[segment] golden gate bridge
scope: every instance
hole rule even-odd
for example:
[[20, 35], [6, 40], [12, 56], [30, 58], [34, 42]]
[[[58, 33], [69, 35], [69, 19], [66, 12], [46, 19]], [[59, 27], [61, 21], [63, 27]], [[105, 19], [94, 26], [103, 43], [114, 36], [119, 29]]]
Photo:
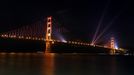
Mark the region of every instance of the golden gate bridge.
[[59, 33], [62, 32], [67, 31], [64, 27], [60, 28], [61, 27], [57, 28], [55, 28], [57, 27], [53, 25], [54, 23], [52, 19], [52, 16], [48, 17], [47, 16], [46, 23], [44, 21], [35, 23], [34, 25], [30, 25], [24, 26], [20, 28], [14, 30], [8, 31], [10, 32], [1, 33], [0, 37], [3, 38], [21, 39], [30, 40], [37, 40], [44, 41], [46, 43], [46, 47], [45, 52], [49, 53], [51, 51], [51, 47], [57, 43], [68, 45], [68, 44], [77, 46], [94, 47], [98, 47], [105, 48], [109, 49], [110, 54], [116, 54], [116, 52], [121, 52], [125, 53], [126, 50], [121, 48], [116, 48], [115, 42], [115, 38], [113, 37], [110, 38], [110, 45], [105, 46], [101, 45], [97, 45], [87, 42], [80, 42], [76, 41], [66, 40], [62, 37], [62, 34], [59, 38], [59, 36], [56, 36], [55, 32]]

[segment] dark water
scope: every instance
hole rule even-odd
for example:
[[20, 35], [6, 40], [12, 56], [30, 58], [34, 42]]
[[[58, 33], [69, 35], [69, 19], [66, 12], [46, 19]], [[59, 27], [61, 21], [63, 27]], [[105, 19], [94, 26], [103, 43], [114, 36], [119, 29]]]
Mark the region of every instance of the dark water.
[[134, 57], [130, 56], [99, 56], [84, 54], [50, 54], [32, 53], [0, 53], [0, 75], [134, 75]]

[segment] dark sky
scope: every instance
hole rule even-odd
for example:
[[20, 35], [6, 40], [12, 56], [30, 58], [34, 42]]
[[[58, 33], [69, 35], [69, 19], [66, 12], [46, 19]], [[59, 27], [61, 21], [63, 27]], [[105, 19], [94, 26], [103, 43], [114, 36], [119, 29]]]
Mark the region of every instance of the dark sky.
[[5, 32], [13, 29], [18, 28], [24, 25], [31, 24], [46, 17], [50, 15], [54, 16], [55, 19], [66, 27], [70, 30], [77, 36], [79, 36], [79, 38], [91, 40], [92, 39], [102, 14], [104, 14], [104, 16], [100, 30], [101, 33], [103, 29], [108, 26], [110, 22], [112, 22], [111, 26], [108, 29], [104, 34], [102, 38], [105, 39], [110, 37], [110, 35], [114, 35], [117, 40], [120, 46], [134, 46], [134, 21], [134, 6], [132, 1], [130, 0], [54, 0], [46, 0], [42, 1], [38, 0], [29, 1], [21, 0], [13, 0], [7, 1], [9, 0], [5, 0], [1, 2], [0, 3], [0, 33]]

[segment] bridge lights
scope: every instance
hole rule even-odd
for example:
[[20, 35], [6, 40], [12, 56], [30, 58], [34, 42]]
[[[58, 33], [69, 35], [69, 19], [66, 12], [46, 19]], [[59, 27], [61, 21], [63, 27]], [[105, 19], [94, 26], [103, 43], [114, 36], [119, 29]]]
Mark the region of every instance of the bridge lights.
[[38, 40], [37, 36], [36, 38], [35, 36], [35, 40]]
[[24, 38], [24, 36], [21, 36], [21, 38]]
[[54, 41], [52, 41], [52, 44], [54, 44]]
[[8, 35], [5, 35], [5, 37], [8, 37]]
[[44, 40], [44, 38], [41, 38], [41, 40]]
[[28, 38], [31, 39], [31, 37]]
[[33, 37], [32, 39], [34, 40], [36, 38]]
[[49, 36], [52, 34], [48, 33], [48, 37]]
[[22, 36], [18, 36], [19, 40], [21, 37]]
[[1, 35], [1, 37], [8, 37], [8, 35], [4, 34], [6, 35]]
[[71, 41], [68, 41], [68, 43], [71, 43]]
[[25, 38], [28, 39], [28, 37]]
[[3, 35], [0, 36], [3, 37]]
[[72, 43], [73, 44], [74, 44], [73, 40]]
[[12, 34], [10, 37], [11, 38], [13, 38]]
[[73, 42], [76, 44], [77, 44], [77, 42]]

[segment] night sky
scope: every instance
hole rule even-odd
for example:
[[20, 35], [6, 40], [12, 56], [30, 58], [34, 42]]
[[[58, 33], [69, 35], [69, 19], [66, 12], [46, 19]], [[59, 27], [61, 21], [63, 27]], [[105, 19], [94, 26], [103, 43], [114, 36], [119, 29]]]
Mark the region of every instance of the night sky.
[[109, 39], [111, 35], [115, 37], [115, 39], [117, 39], [119, 45], [123, 47], [127, 46], [132, 47], [134, 47], [134, 6], [132, 1], [128, 0], [86, 0], [88, 1], [82, 0], [54, 0], [56, 1], [48, 0], [41, 1], [39, 0], [34, 1], [16, 0], [18, 1], [13, 0], [7, 1], [9, 0], [5, 0], [2, 2], [0, 2], [0, 31], [1, 33], [4, 32], [14, 29], [18, 28], [25, 25], [34, 23], [35, 22], [43, 19], [50, 15], [52, 15], [56, 20], [57, 21], [64, 26], [79, 38], [81, 39], [85, 39], [91, 41], [93, 37], [93, 34], [95, 34], [95, 31], [100, 20], [102, 16], [103, 15], [104, 15], [103, 22], [102, 20], [100, 31], [98, 32], [102, 32], [104, 28], [112, 22], [111, 26], [107, 29], [101, 39], [104, 41], [104, 39]]

